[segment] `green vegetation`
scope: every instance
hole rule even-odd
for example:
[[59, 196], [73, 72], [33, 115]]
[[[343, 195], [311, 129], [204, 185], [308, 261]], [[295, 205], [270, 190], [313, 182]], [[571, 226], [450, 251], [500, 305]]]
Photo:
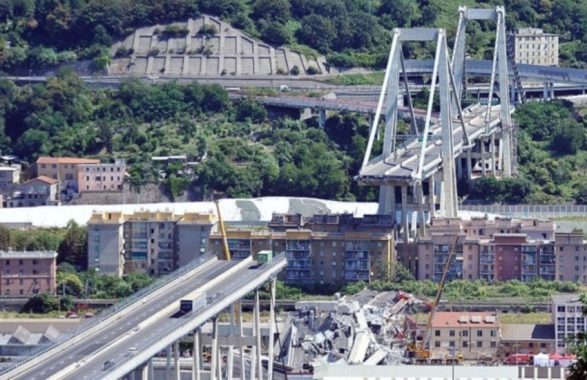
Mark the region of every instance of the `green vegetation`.
[[579, 204], [587, 204], [587, 120], [577, 112], [569, 102], [557, 100], [545, 103], [533, 102], [518, 106], [514, 118], [519, 127], [518, 139], [519, 175], [515, 178], [498, 180], [491, 177], [481, 178], [473, 182], [470, 198], [483, 200], [489, 202], [512, 203], [556, 203], [573, 201]]
[[[456, 29], [457, 7], [462, 5], [487, 7], [504, 2], [495, 0], [488, 2], [468, 0], [383, 0], [375, 1], [353, 0], [343, 1], [333, 0], [179, 0], [164, 2], [141, 0], [72, 1], [68, 0], [5, 0], [0, 7], [0, 69], [21, 71], [65, 63], [78, 59], [92, 59], [98, 68], [103, 68], [110, 58], [109, 45], [129, 34], [138, 27], [185, 21], [202, 13], [217, 15], [253, 36], [275, 45], [290, 45], [297, 50], [314, 49], [327, 56], [330, 64], [341, 67], [364, 66], [382, 68], [385, 64], [392, 27], [434, 26], [447, 28], [452, 34]], [[561, 34], [561, 60], [568, 66], [583, 67], [587, 61], [587, 5], [583, 0], [551, 0], [547, 1], [506, 1], [508, 27], [541, 26], [547, 31]], [[483, 58], [491, 51], [493, 36], [489, 22], [469, 22], [470, 54], [476, 58]], [[158, 32], [162, 38], [186, 35], [186, 28], [173, 24]], [[408, 54], [422, 56], [431, 54], [430, 48], [416, 43], [405, 47]]]
[[[571, 346], [570, 352], [574, 353], [577, 357], [577, 362], [572, 364], [569, 368], [569, 374], [567, 378], [569, 380], [584, 380], [587, 376], [587, 333], [583, 332], [579, 332], [576, 336], [575, 342]], [[587, 306], [587, 298], [584, 293], [582, 296], [582, 303]], [[583, 316], [587, 315], [585, 311]]]
[[57, 263], [67, 263], [83, 270], [87, 267], [87, 249], [86, 228], [79, 226], [71, 220], [65, 228], [41, 228], [25, 230], [9, 229], [0, 225], [0, 250], [30, 251], [41, 250], [50, 250], [58, 252]]
[[[581, 290], [580, 285], [572, 282], [546, 281], [538, 280], [526, 283], [515, 280], [493, 284], [489, 284], [482, 281], [474, 281], [456, 280], [446, 284], [442, 298], [450, 301], [479, 300], [507, 297], [520, 297], [528, 299], [536, 298], [540, 299], [544, 299], [550, 295], [560, 293], [577, 293]], [[424, 281], [418, 281], [410, 280], [399, 282], [392, 282], [375, 280], [368, 284], [362, 282], [350, 283], [341, 290], [346, 294], [354, 294], [360, 291], [366, 287], [373, 290], [382, 291], [392, 291], [401, 290], [422, 297], [435, 297], [438, 284], [428, 280]]]

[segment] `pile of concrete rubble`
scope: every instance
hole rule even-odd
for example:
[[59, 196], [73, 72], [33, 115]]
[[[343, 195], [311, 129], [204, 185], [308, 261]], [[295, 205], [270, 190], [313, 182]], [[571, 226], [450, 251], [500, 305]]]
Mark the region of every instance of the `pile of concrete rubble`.
[[339, 297], [334, 301], [301, 301], [296, 304], [296, 311], [290, 314], [285, 357], [287, 365], [295, 371], [307, 370], [318, 365], [329, 363], [359, 365], [399, 364], [403, 357], [403, 349], [406, 333], [406, 313], [414, 306], [422, 303], [410, 294], [399, 292], [379, 293], [366, 290], [352, 297]]

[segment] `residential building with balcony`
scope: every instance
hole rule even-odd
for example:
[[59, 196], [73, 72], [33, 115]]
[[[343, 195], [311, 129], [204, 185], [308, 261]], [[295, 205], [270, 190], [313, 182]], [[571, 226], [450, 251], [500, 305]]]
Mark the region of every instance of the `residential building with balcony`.
[[211, 230], [215, 223], [214, 217], [210, 214], [187, 213], [180, 215], [169, 212], [140, 212], [129, 214], [103, 212], [93, 214], [88, 224], [88, 267], [97, 268], [101, 273], [121, 276], [124, 273], [145, 273], [153, 275], [160, 275], [172, 271], [205, 254], [207, 250], [208, 238]]
[[[388, 274], [395, 259], [393, 237], [388, 218], [384, 217], [356, 218], [349, 214], [318, 215], [304, 219], [299, 215], [291, 215], [275, 214], [266, 229], [249, 229], [227, 228], [227, 238], [232, 258], [244, 258], [264, 250], [272, 250], [275, 254], [284, 253], [288, 260], [288, 266], [282, 274], [283, 281], [298, 285], [332, 285], [339, 286], [345, 283], [362, 280], [367, 281], [373, 278], [382, 278]], [[217, 231], [210, 236], [210, 248], [212, 254], [223, 257], [222, 238]]]
[[447, 280], [462, 279], [473, 280], [482, 279], [489, 282], [510, 280], [514, 279], [527, 282], [537, 279], [554, 280], [555, 259], [554, 225], [551, 221], [531, 220], [519, 220], [507, 218], [474, 218], [469, 220], [438, 218], [433, 220], [428, 234], [421, 237], [416, 244], [415, 258], [417, 262], [415, 274], [418, 279], [439, 281], [456, 235], [458, 238], [455, 257], [450, 266]]
[[501, 337], [501, 326], [499, 315], [495, 313], [483, 312], [444, 312], [436, 311], [432, 319], [430, 334], [430, 349], [432, 357], [451, 357], [454, 351], [455, 357], [461, 354], [466, 359], [489, 359], [494, 358], [498, 350]]
[[557, 233], [555, 239], [555, 265], [556, 279], [562, 281], [570, 281], [583, 283], [587, 283], [587, 243], [583, 231], [575, 231], [568, 233]]
[[126, 163], [122, 160], [118, 160], [113, 163], [89, 163], [77, 165], [77, 172], [78, 192], [81, 193], [91, 191], [122, 191], [126, 172]]
[[49, 293], [54, 295], [56, 287], [56, 262], [57, 252], [53, 251], [0, 251], [0, 297], [29, 297], [36, 294]]
[[554, 324], [555, 336], [556, 352], [561, 353], [565, 353], [573, 340], [577, 334], [587, 331], [587, 321], [584, 313], [585, 307], [578, 294], [570, 294], [565, 295], [551, 295], [552, 319]]

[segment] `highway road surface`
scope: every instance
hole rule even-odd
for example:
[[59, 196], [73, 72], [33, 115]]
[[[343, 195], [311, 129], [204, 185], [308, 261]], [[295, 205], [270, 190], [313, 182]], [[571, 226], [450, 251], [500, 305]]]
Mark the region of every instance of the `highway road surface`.
[[[138, 331], [129, 333], [127, 338], [108, 347], [94, 357], [86, 359], [82, 366], [72, 372], [68, 373], [64, 379], [79, 380], [99, 379], [108, 378], [109, 373], [117, 366], [134, 356], [148, 349], [159, 352], [167, 348], [163, 340], [168, 339], [171, 334], [190, 324], [202, 319], [202, 315], [216, 303], [225, 302], [224, 298], [228, 295], [235, 293], [235, 289], [242, 289], [245, 284], [250, 284], [257, 280], [264, 270], [264, 266], [259, 267], [252, 261], [247, 269], [240, 270], [227, 276], [206, 291], [209, 300], [206, 307], [197, 311], [178, 316], [179, 302], [177, 308], [169, 311], [167, 315], [163, 316], [152, 323], [143, 327]], [[219, 274], [215, 271], [205, 274], [205, 279], [210, 279], [215, 277]], [[109, 361], [115, 364], [110, 368], [105, 368], [104, 364]]]
[[184, 282], [179, 283], [171, 287], [159, 296], [143, 303], [140, 307], [112, 323], [102, 330], [65, 349], [61, 352], [51, 357], [50, 361], [40, 362], [25, 372], [20, 374], [12, 379], [33, 380], [44, 380], [60, 371], [66, 366], [98, 351], [111, 344], [112, 341], [130, 332], [141, 322], [157, 311], [174, 302], [218, 276], [239, 262], [214, 261], [209, 265], [203, 264], [196, 273]]

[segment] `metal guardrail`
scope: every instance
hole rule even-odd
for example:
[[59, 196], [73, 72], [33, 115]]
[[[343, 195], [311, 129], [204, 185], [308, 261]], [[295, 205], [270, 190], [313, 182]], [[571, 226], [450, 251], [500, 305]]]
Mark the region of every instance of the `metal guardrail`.
[[458, 207], [462, 210], [507, 215], [529, 215], [529, 214], [558, 216], [571, 215], [587, 215], [587, 205], [539, 205], [535, 204], [521, 205], [469, 205], [465, 204]]
[[101, 312], [94, 318], [87, 322], [80, 325], [71, 332], [65, 334], [61, 334], [55, 342], [51, 342], [39, 345], [5, 367], [0, 367], [0, 374], [4, 373], [64, 342], [78, 335], [84, 331], [96, 325], [146, 296], [161, 288], [181, 276], [207, 262], [215, 258], [215, 256], [208, 256], [194, 260], [175, 271], [165, 276], [160, 278], [146, 287], [141, 289], [137, 292]]

